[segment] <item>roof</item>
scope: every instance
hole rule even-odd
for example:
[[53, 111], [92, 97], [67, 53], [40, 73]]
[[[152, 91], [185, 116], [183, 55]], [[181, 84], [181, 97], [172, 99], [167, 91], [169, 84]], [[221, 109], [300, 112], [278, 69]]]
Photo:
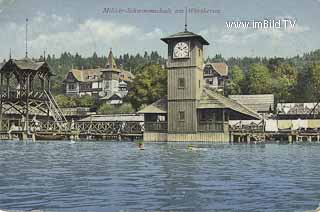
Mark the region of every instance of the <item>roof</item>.
[[179, 32], [177, 33], [164, 38], [162, 38], [160, 39], [166, 43], [168, 43], [170, 40], [178, 38], [196, 38], [200, 40], [203, 45], [209, 45], [209, 42], [202, 37], [202, 36], [186, 30], [187, 31]]
[[250, 108], [255, 111], [260, 112], [267, 112], [271, 109], [272, 111], [274, 108], [274, 95], [272, 94], [261, 94], [259, 95], [229, 95], [229, 99], [230, 98]]
[[120, 80], [127, 81], [125, 82], [131, 81], [136, 77], [129, 71], [128, 71], [121, 69], [120, 78]]
[[166, 96], [158, 100], [150, 105], [146, 106], [146, 107], [139, 111], [137, 112], [141, 114], [154, 113], [167, 113], [167, 98]]
[[99, 99], [104, 100], [110, 100], [115, 98], [119, 99], [123, 99], [124, 97], [124, 95], [120, 92], [113, 92], [115, 93], [111, 93], [110, 95], [105, 96]]
[[204, 88], [203, 91], [200, 101], [200, 102], [197, 108], [199, 109], [216, 108], [216, 109], [221, 108], [227, 108], [242, 114], [246, 116], [249, 116], [255, 119], [261, 119], [260, 115], [251, 109], [241, 104], [236, 101], [226, 97], [214, 91]]
[[[77, 69], [72, 69], [68, 72], [70, 73], [74, 76], [77, 81], [82, 82], [91, 82], [100, 81], [101, 79], [101, 72], [102, 68], [97, 68], [95, 69], [85, 69], [81, 70]], [[65, 78], [66, 81], [68, 76], [68, 74]]]
[[212, 67], [212, 69], [216, 71], [219, 75], [220, 73], [220, 76], [228, 76], [228, 67], [226, 63], [220, 62], [218, 63], [211, 63], [205, 64], [205, 67]]
[[123, 81], [119, 82], [119, 87], [127, 87], [127, 83]]
[[280, 115], [300, 115], [319, 114], [320, 112], [320, 104], [315, 102], [311, 103], [278, 103], [277, 106], [277, 113]]
[[[203, 89], [203, 92], [198, 106], [197, 109], [206, 109], [211, 108], [216, 109], [223, 108], [227, 108], [234, 111], [250, 117], [254, 119], [261, 119], [261, 117], [256, 112], [245, 106], [240, 104], [237, 102], [233, 100], [223, 96], [216, 92], [208, 89]], [[167, 97], [164, 97], [159, 100], [146, 107], [138, 112], [139, 113], [145, 114], [150, 113], [167, 113]]]
[[108, 72], [106, 71], [120, 72], [120, 71], [117, 66], [115, 59], [113, 55], [112, 49], [110, 48], [109, 54], [107, 60], [107, 62], [105, 66], [105, 67], [106, 68], [101, 71], [105, 71]]
[[6, 62], [1, 63], [0, 68], [0, 70], [2, 70], [10, 66], [16, 66], [18, 70], [39, 71], [41, 70], [43, 71], [50, 72], [48, 73], [52, 74], [47, 63], [45, 61], [39, 62], [37, 62], [29, 58], [26, 58], [25, 56], [25, 58], [17, 60], [11, 59]]
[[110, 115], [93, 115], [79, 120], [79, 122], [131, 122], [129, 121], [136, 122], [142, 122], [144, 121], [144, 117], [143, 115], [135, 114], [114, 114]]

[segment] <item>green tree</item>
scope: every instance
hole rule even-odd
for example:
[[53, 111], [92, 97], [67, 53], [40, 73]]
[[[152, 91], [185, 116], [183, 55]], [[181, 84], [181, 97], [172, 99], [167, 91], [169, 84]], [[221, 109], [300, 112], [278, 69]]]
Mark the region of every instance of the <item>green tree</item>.
[[252, 94], [260, 94], [271, 93], [271, 75], [269, 72], [269, 71], [265, 65], [255, 63], [250, 66], [248, 75], [247, 80], [249, 93]]
[[110, 114], [114, 113], [114, 107], [112, 105], [108, 104], [102, 104], [98, 109], [97, 113], [100, 114]]
[[134, 109], [138, 110], [142, 104], [150, 104], [154, 102], [167, 94], [167, 71], [163, 69], [160, 65], [150, 64], [152, 65], [145, 65], [142, 69], [136, 76], [135, 80], [131, 83], [128, 84], [129, 92], [126, 101], [131, 103]]
[[320, 63], [316, 64], [312, 64], [309, 68], [310, 76], [310, 80], [312, 88], [312, 91], [313, 97], [312, 97], [314, 101], [319, 101], [320, 99]]
[[76, 107], [77, 105], [75, 101], [71, 98], [67, 96], [63, 95], [58, 95], [54, 97], [56, 98], [55, 99], [57, 103], [60, 107]]
[[281, 63], [274, 67], [273, 75], [272, 80], [272, 90], [275, 96], [276, 101], [280, 101], [285, 102], [293, 100], [293, 94], [295, 85], [296, 87], [297, 79], [297, 72], [295, 68], [291, 65], [287, 63]]
[[77, 106], [82, 107], [90, 107], [94, 105], [96, 98], [92, 96], [88, 95], [84, 95], [80, 97], [74, 97], [74, 101], [75, 101]]
[[228, 94], [241, 94], [242, 92], [242, 88], [245, 77], [243, 70], [241, 70], [239, 66], [236, 65], [231, 68], [231, 79], [228, 83], [227, 85], [228, 89]]
[[131, 104], [127, 103], [125, 103], [119, 106], [118, 105], [102, 104], [99, 108], [97, 112], [99, 113], [97, 114], [105, 114], [103, 115], [110, 114], [124, 114], [133, 113], [134, 111], [134, 110]]

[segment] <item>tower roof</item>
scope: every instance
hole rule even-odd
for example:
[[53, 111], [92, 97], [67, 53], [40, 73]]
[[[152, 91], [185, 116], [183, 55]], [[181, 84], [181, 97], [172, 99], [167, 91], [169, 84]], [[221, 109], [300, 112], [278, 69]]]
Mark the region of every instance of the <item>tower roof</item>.
[[107, 62], [105, 66], [105, 69], [101, 71], [106, 72], [110, 71], [113, 72], [120, 72], [120, 71], [117, 66], [113, 55], [112, 48], [110, 48], [109, 54], [107, 60]]
[[117, 66], [113, 55], [112, 48], [110, 48], [109, 54], [107, 59], [106, 68], [109, 69], [117, 69]]
[[209, 42], [200, 35], [194, 33], [189, 31], [182, 31], [184, 32], [179, 32], [177, 33], [164, 38], [161, 38], [161, 40], [165, 42], [166, 43], [167, 43], [171, 40], [179, 38], [196, 38], [200, 40], [203, 45], [209, 45]]

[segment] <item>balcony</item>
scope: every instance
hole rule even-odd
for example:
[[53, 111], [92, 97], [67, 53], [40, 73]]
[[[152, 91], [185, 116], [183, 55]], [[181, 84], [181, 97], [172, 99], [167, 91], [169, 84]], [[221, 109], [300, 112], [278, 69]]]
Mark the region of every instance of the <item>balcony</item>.
[[145, 132], [161, 132], [166, 133], [167, 131], [167, 122], [145, 122]]

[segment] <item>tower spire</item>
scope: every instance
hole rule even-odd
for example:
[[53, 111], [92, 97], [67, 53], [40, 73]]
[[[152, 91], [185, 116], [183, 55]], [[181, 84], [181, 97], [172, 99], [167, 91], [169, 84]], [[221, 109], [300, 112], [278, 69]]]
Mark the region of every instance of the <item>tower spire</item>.
[[26, 40], [25, 41], [26, 49], [25, 55], [26, 59], [28, 56], [28, 45], [27, 47], [28, 41], [28, 18], [26, 18], [26, 29], [25, 34], [26, 32], [25, 37]]
[[185, 26], [184, 24], [185, 28], [185, 32], [189, 31], [187, 29], [187, 6], [185, 9]]
[[12, 57], [11, 52], [11, 47], [10, 50], [9, 55], [9, 59], [10, 61]]

